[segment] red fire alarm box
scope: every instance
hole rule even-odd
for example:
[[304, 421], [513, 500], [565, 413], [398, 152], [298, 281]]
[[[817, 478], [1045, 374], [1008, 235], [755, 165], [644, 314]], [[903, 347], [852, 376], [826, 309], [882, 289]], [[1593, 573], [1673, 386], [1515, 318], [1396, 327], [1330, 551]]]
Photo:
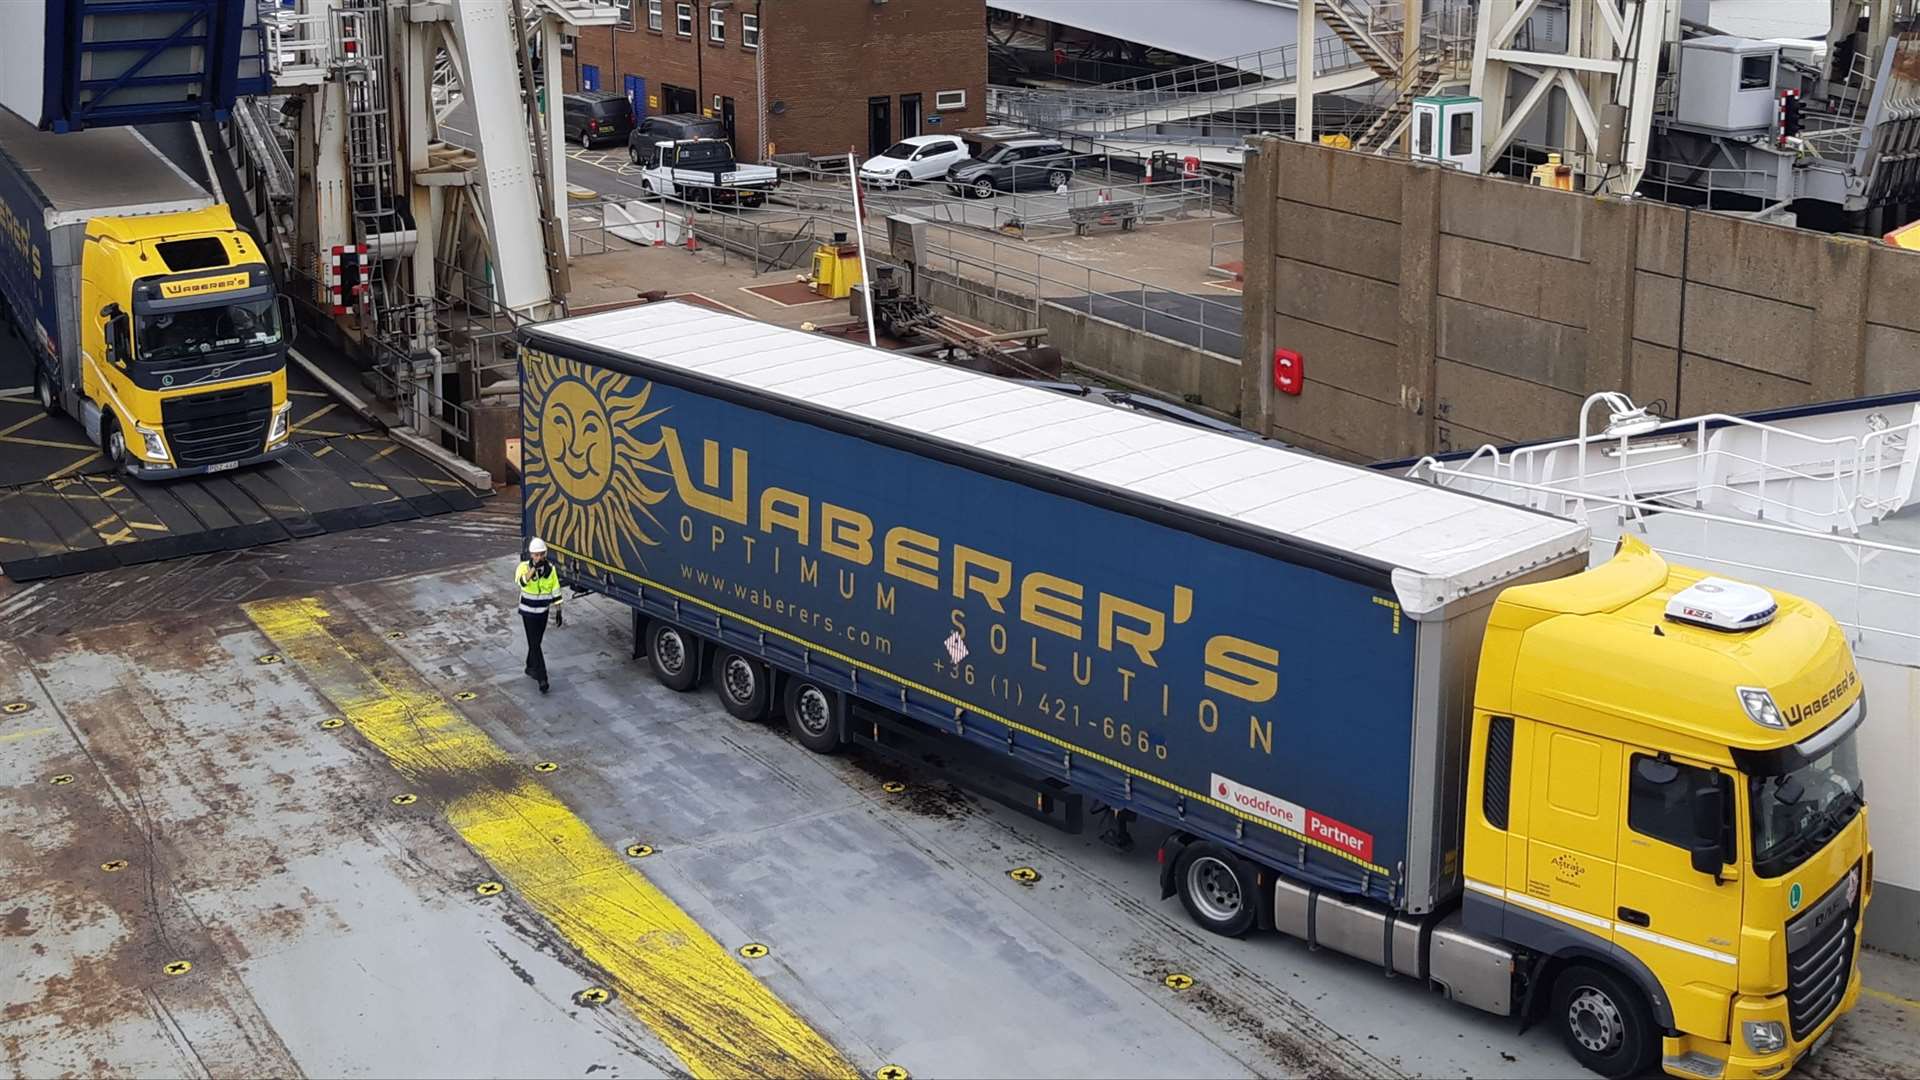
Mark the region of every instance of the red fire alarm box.
[[1273, 383], [1276, 390], [1291, 395], [1299, 395], [1302, 391], [1304, 380], [1303, 358], [1298, 352], [1277, 347], [1274, 352], [1273, 367]]

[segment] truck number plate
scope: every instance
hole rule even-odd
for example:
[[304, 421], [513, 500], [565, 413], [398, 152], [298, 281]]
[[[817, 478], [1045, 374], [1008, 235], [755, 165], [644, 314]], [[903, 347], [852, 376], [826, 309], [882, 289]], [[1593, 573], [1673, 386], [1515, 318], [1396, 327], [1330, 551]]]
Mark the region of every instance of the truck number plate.
[[214, 473], [236, 469], [239, 465], [239, 461], [231, 461], [210, 466], [205, 470], [209, 473]]

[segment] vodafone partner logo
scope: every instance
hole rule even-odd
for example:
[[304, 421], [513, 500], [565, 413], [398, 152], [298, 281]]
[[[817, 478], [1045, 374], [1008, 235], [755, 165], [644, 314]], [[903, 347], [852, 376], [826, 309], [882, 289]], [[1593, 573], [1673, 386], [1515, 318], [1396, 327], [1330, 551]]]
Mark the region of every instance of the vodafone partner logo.
[[1290, 831], [1305, 835], [1346, 852], [1359, 859], [1372, 862], [1373, 840], [1371, 834], [1271, 794], [1213, 773], [1211, 779], [1212, 792], [1219, 800]]

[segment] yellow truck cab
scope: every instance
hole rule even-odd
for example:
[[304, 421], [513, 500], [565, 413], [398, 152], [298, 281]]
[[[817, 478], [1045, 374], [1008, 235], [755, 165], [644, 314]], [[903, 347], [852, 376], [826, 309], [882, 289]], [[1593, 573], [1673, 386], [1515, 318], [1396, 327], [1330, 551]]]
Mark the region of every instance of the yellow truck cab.
[[1866, 709], [1851, 651], [1832, 616], [1803, 599], [1674, 567], [1630, 537], [1611, 561], [1582, 574], [1505, 589], [1489, 615], [1477, 677], [1465, 828], [1463, 922], [1468, 931], [1518, 946], [1528, 989], [1583, 1063], [1606, 1076], [1631, 1076], [1657, 1063], [1677, 1077], [1776, 1077], [1818, 1046], [1859, 995], [1858, 926], [1871, 892], [1872, 862], [1855, 738]]
[[223, 470], [280, 456], [287, 451], [291, 429], [285, 371], [289, 330], [266, 262], [254, 238], [237, 226], [230, 212], [130, 127], [57, 134], [40, 132], [0, 110], [0, 302], [35, 349], [35, 386], [43, 408], [73, 415], [106, 457], [133, 476], [156, 478]]
[[82, 310], [99, 316], [83, 320], [82, 369], [83, 422], [97, 435], [109, 460], [135, 474], [150, 477], [231, 467], [271, 457], [284, 448], [290, 431], [281, 312], [269, 270], [251, 238], [236, 227], [224, 205], [205, 209], [149, 216], [96, 218], [87, 224], [82, 280]]

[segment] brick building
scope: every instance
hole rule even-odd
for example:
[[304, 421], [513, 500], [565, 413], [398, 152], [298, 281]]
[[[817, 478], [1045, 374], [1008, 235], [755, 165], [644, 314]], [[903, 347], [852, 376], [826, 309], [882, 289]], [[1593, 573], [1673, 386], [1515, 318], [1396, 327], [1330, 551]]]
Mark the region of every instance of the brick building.
[[635, 103], [637, 115], [699, 111], [729, 124], [741, 160], [760, 160], [772, 153], [837, 153], [852, 148], [865, 157], [908, 135], [945, 131], [984, 123], [986, 70], [985, 0], [617, 0], [631, 20], [619, 27], [589, 29], [577, 40], [563, 67], [566, 89], [624, 90]]

